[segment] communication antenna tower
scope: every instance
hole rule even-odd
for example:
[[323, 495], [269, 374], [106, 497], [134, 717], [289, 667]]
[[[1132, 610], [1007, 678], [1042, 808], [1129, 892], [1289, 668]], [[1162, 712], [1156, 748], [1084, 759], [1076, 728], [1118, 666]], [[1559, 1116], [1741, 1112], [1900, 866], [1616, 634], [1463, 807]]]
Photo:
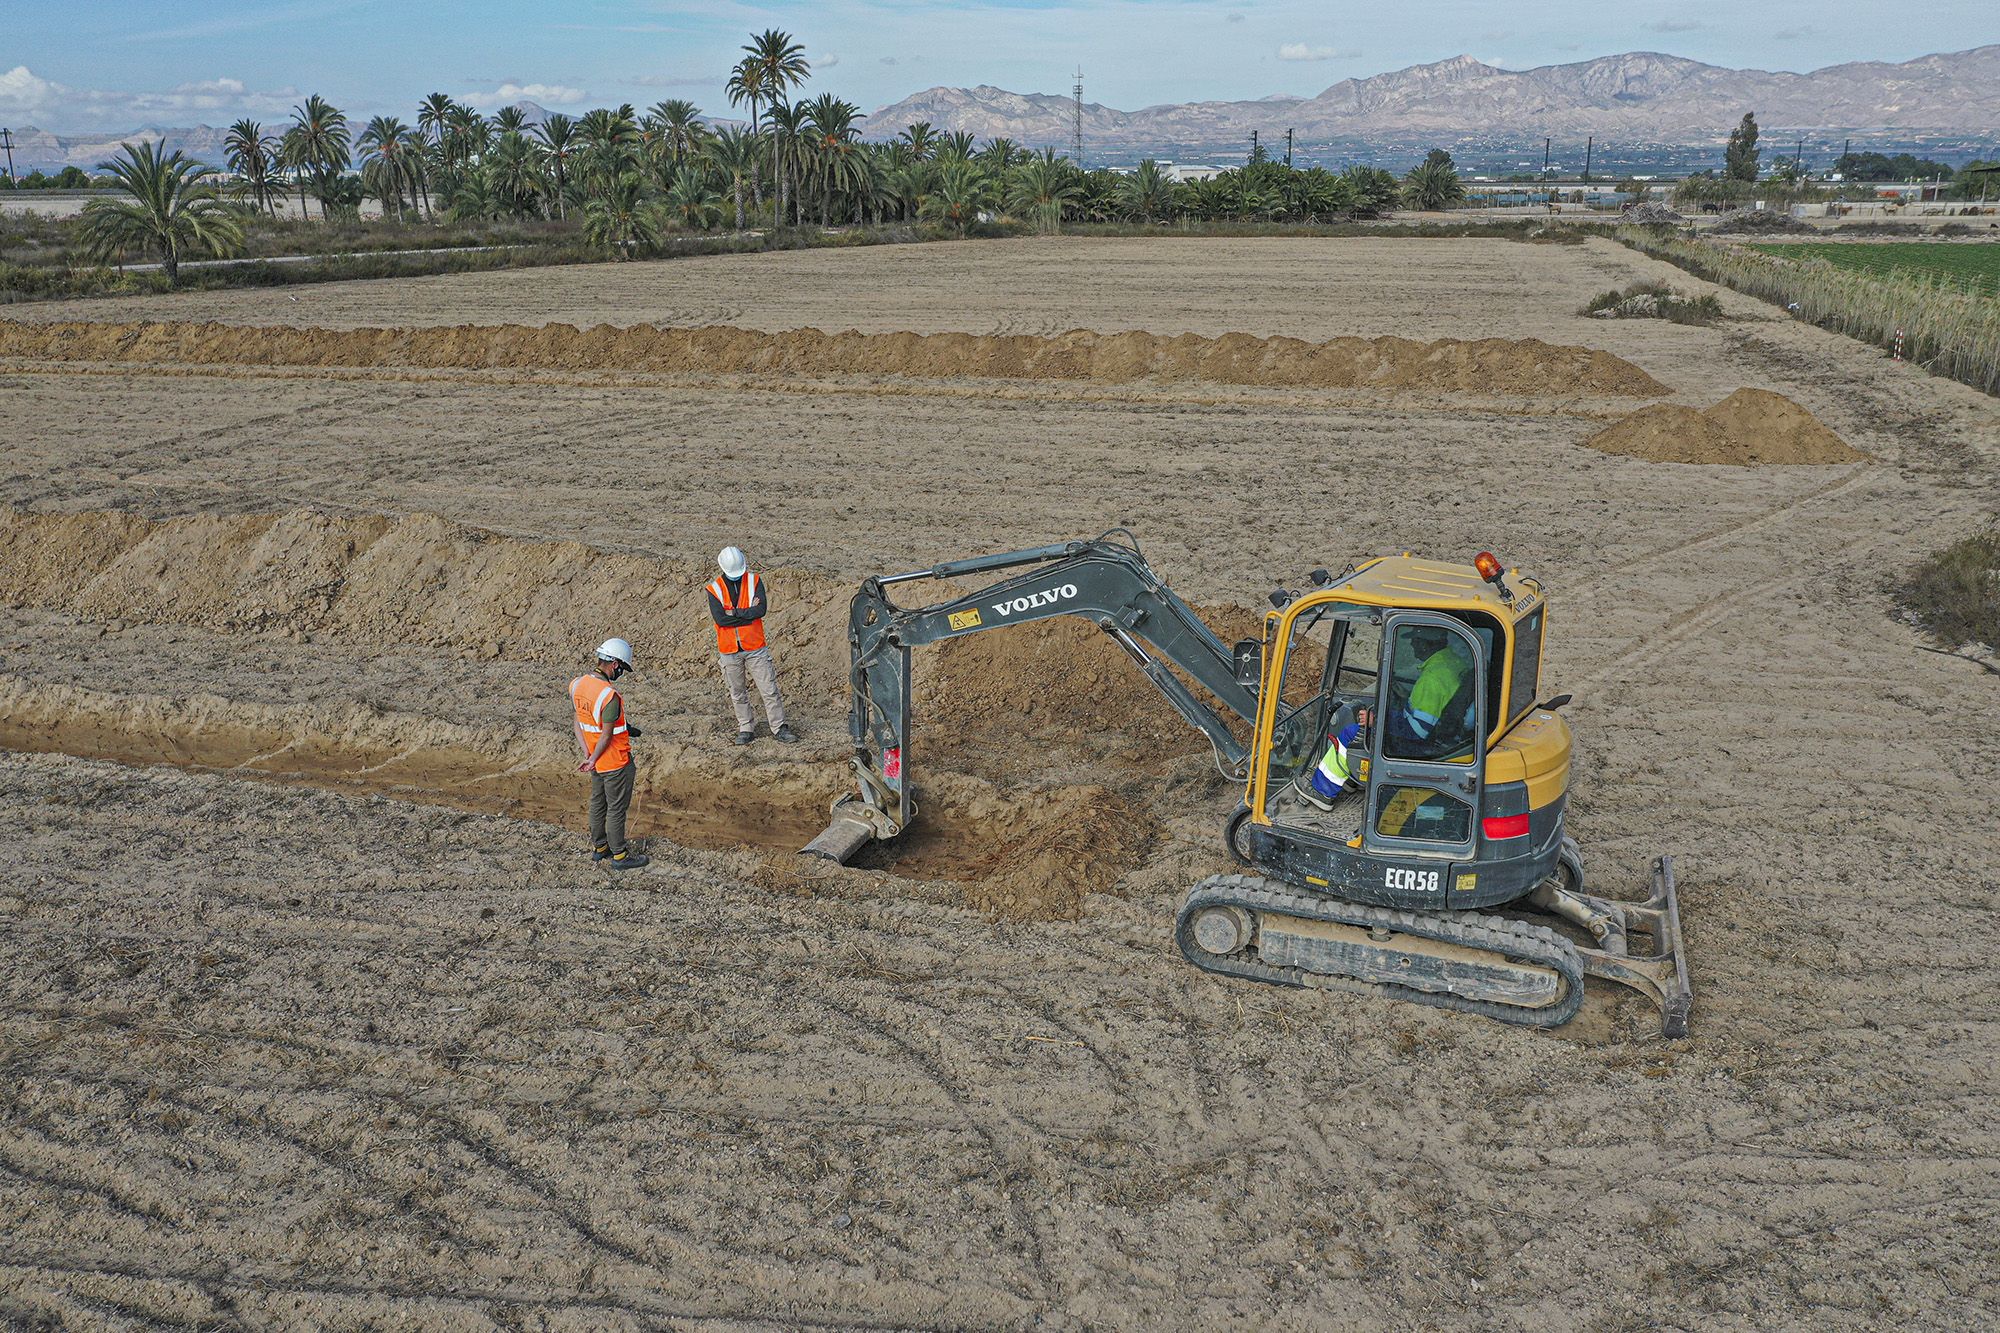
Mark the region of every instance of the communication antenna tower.
[[1079, 67], [1074, 75], [1073, 92], [1073, 130], [1071, 150], [1071, 159], [1080, 170], [1083, 165], [1083, 76]]

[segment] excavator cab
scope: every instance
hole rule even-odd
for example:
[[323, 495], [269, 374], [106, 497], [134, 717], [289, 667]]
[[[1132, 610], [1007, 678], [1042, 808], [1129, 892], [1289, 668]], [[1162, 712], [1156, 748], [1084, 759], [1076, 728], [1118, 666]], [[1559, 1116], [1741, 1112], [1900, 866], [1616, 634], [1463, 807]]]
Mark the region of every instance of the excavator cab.
[[[1300, 882], [1364, 902], [1427, 910], [1472, 908], [1519, 899], [1557, 871], [1572, 738], [1555, 710], [1536, 707], [1546, 610], [1539, 583], [1524, 578], [1516, 589], [1471, 569], [1403, 556], [1372, 561], [1267, 615], [1260, 709], [1244, 808], [1230, 830], [1231, 847], [1247, 862], [1280, 867]], [[1327, 762], [1344, 732], [1351, 737], [1340, 762]]]
[[[1243, 801], [1224, 829], [1224, 843], [1245, 869], [1198, 883], [1180, 905], [1175, 939], [1190, 962], [1216, 974], [1287, 985], [1356, 990], [1537, 1027], [1565, 1023], [1580, 1007], [1587, 974], [1639, 989], [1660, 1006], [1664, 1035], [1685, 1036], [1691, 1003], [1670, 859], [1659, 858], [1645, 902], [1604, 899], [1584, 893], [1581, 854], [1564, 829], [1572, 739], [1558, 711], [1569, 697], [1540, 698], [1548, 603], [1541, 584], [1484, 552], [1468, 567], [1404, 555], [1371, 560], [1335, 576], [1315, 570], [1309, 593], [1273, 592], [1261, 639], [1226, 646], [1150, 566], [1129, 533], [1120, 528], [1092, 539], [976, 557], [865, 579], [850, 608], [850, 745], [857, 791], [841, 797], [806, 852], [845, 862], [869, 842], [899, 837], [919, 815], [912, 769], [911, 651], [924, 645], [1058, 615], [1087, 619], [1117, 643], [1174, 708], [1209, 740], [1219, 770], [1243, 783]], [[899, 605], [901, 588], [1003, 572], [996, 583], [930, 605]]]

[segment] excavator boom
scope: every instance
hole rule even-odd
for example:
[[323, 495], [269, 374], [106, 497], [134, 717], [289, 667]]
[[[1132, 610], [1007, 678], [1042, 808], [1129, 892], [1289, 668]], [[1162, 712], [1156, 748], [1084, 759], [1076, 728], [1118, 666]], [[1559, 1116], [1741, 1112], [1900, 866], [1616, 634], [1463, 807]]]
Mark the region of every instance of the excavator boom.
[[[844, 863], [870, 841], [898, 836], [917, 815], [911, 779], [911, 650], [947, 639], [1059, 616], [1085, 617], [1113, 638], [1184, 718], [1207, 736], [1224, 771], [1243, 777], [1250, 755], [1230, 726], [1230, 717], [1251, 724], [1256, 716], [1260, 645], [1252, 641], [1229, 648], [1154, 571], [1128, 533], [1115, 530], [1097, 538], [952, 561], [908, 573], [875, 576], [865, 580], [850, 605], [850, 741], [860, 792], [837, 801], [830, 825], [803, 850]], [[917, 582], [951, 580], [1008, 570], [1019, 570], [973, 593], [931, 605], [904, 609], [891, 600], [890, 589]], [[1179, 668], [1220, 705], [1204, 700], [1169, 668]]]

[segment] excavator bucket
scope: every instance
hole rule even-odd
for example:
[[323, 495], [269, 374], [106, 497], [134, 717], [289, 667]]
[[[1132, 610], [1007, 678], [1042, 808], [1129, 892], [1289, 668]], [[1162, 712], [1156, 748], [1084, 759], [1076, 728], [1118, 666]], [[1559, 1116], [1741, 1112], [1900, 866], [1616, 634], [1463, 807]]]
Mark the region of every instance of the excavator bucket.
[[849, 730], [852, 745], [851, 762], [860, 790], [835, 800], [828, 825], [800, 851], [844, 864], [874, 840], [893, 838], [906, 829], [916, 812], [908, 781], [908, 740], [910, 729], [910, 650], [884, 634], [893, 609], [878, 579], [869, 579], [856, 594], [850, 608], [851, 677]]

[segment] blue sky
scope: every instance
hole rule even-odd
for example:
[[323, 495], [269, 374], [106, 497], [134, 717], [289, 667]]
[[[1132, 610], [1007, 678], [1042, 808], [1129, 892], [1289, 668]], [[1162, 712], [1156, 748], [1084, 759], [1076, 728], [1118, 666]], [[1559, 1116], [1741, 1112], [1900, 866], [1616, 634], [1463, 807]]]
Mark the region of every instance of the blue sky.
[[1069, 0], [817, 0], [813, 3], [610, 3], [605, 0], [503, 0], [481, 5], [432, 0], [93, 0], [83, 5], [27, 0], [13, 10], [0, 44], [0, 123], [64, 131], [225, 122], [243, 113], [277, 119], [304, 93], [317, 91], [355, 115], [394, 111], [408, 118], [421, 95], [440, 90], [489, 108], [524, 96], [557, 110], [686, 96], [710, 112], [729, 114], [721, 83], [749, 31], [779, 26], [803, 41], [816, 68], [811, 91], [831, 90], [870, 111], [928, 86], [988, 83], [1021, 92], [1067, 92], [1072, 70], [1083, 67], [1088, 99], [1128, 110], [1160, 102], [1314, 94], [1334, 82], [1464, 53], [1515, 69], [1631, 50], [1658, 50], [1724, 65], [1800, 70], [1856, 59], [1897, 60], [2000, 41], [2000, 7], [1991, 0], [1769, 0], [1752, 7], [1729, 1], [1405, 0], [1400, 4], [1338, 7], [1295, 0]]

